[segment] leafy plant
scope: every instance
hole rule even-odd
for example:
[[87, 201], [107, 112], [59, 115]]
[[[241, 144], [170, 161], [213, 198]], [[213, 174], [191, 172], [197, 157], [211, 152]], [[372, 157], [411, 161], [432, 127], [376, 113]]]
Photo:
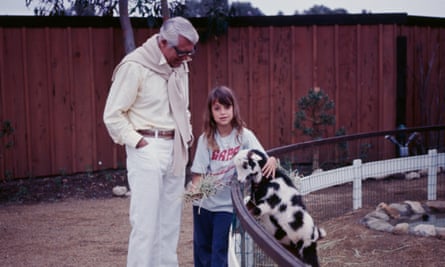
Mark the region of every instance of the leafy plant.
[[[10, 136], [14, 133], [14, 129], [11, 122], [7, 120], [6, 120], [1, 123], [0, 134], [0, 139], [1, 139], [5, 138], [6, 140], [4, 144], [4, 149], [8, 149], [14, 146], [14, 142], [13, 140], [8, 138]], [[6, 179], [8, 179], [12, 178], [12, 171], [7, 170], [6, 169], [4, 174]], [[3, 156], [3, 155], [1, 147], [0, 148], [0, 160]]]
[[[321, 139], [326, 133], [327, 127], [335, 124], [335, 115], [332, 114], [335, 106], [333, 101], [329, 99], [328, 95], [324, 91], [317, 87], [309, 90], [307, 95], [300, 98], [297, 102], [298, 109], [295, 115], [294, 127], [302, 131], [303, 135], [309, 136], [313, 139]], [[312, 164], [313, 170], [319, 169], [319, 153], [318, 148], [314, 148], [313, 160]]]
[[[12, 122], [5, 120], [7, 121], [2, 122], [2, 127], [0, 133], [0, 138], [1, 138], [5, 136], [9, 136], [13, 134], [14, 133], [14, 129], [11, 123]], [[11, 147], [13, 144], [11, 143], [7, 143], [6, 145], [7, 147]]]
[[324, 91], [319, 88], [314, 88], [309, 90], [308, 94], [297, 101], [298, 110], [295, 115], [294, 127], [302, 131], [303, 134], [309, 136], [313, 139], [321, 138], [325, 135], [327, 127], [335, 124], [335, 115], [332, 114], [335, 106], [333, 101], [329, 99], [328, 95]]

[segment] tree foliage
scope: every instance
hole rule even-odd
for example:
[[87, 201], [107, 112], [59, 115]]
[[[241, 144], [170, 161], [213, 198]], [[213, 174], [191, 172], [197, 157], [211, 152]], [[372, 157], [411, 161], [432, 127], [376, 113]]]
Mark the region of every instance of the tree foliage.
[[[4, 148], [6, 148], [7, 149], [12, 147], [14, 143], [12, 139], [8, 139], [8, 137], [12, 135], [14, 133], [14, 129], [11, 122], [7, 120], [6, 120], [0, 123], [0, 140], [3, 139], [3, 138], [7, 140], [4, 143]], [[0, 159], [2, 156], [2, 150], [0, 150]], [[3, 143], [2, 141], [0, 144]]]
[[329, 14], [346, 14], [348, 13], [346, 9], [340, 8], [334, 9], [330, 9], [330, 8], [323, 5], [315, 5], [309, 9], [304, 11], [303, 13], [307, 15], [313, 15], [318, 14], [316, 15]]
[[[111, 16], [119, 14], [119, 0], [25, 0], [26, 6], [28, 7], [32, 5], [35, 6], [34, 10], [34, 14], [38, 16]], [[131, 15], [145, 17], [162, 17], [162, 7], [161, 0], [125, 0], [130, 3], [129, 14]], [[170, 0], [168, 3], [169, 10], [172, 15], [179, 13], [184, 9], [184, 5], [178, 0]]]
[[300, 98], [297, 102], [298, 109], [295, 115], [294, 127], [302, 131], [303, 134], [309, 136], [313, 139], [322, 138], [325, 134], [327, 126], [331, 126], [335, 124], [335, 115], [332, 114], [335, 106], [333, 101], [329, 99], [328, 95], [324, 91], [319, 88], [310, 89], [307, 95]]
[[[163, 10], [162, 3], [167, 4], [169, 10], [170, 16], [201, 17], [208, 17], [221, 12], [226, 16], [265, 16], [258, 8], [254, 7], [248, 2], [234, 2], [229, 6], [227, 0], [185, 0], [187, 1], [175, 0], [164, 1], [158, 0], [125, 0], [129, 8], [128, 11], [129, 15], [139, 17], [164, 17], [162, 11]], [[120, 0], [24, 0], [27, 7], [34, 6], [34, 15], [41, 16], [115, 16], [119, 15], [119, 4]]]

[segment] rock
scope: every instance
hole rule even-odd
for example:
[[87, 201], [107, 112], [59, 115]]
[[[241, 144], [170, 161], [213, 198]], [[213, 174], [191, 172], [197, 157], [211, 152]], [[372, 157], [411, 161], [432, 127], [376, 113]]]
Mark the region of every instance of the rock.
[[396, 219], [400, 217], [400, 212], [398, 210], [387, 205], [386, 203], [382, 202], [377, 206], [377, 210], [381, 209], [382, 210], [387, 213], [390, 217]]
[[398, 210], [401, 216], [410, 216], [412, 213], [411, 209], [410, 209], [408, 204], [405, 203], [405, 204], [396, 203], [392, 203], [388, 206], [394, 209]]
[[115, 186], [114, 188], [113, 186], [112, 192], [114, 196], [120, 197], [125, 196], [127, 192], [128, 192], [127, 187], [123, 186]]
[[424, 221], [428, 221], [429, 215], [425, 213], [423, 214], [414, 214], [408, 217], [408, 220], [411, 221], [417, 221], [421, 220]]
[[405, 174], [405, 179], [410, 180], [421, 178], [421, 175], [417, 172], [409, 172]]
[[419, 214], [424, 214], [425, 212], [425, 211], [420, 202], [414, 201], [404, 201], [404, 203], [408, 204], [410, 206], [414, 213]]
[[393, 226], [389, 223], [383, 220], [371, 217], [364, 220], [365, 225], [371, 229], [378, 230], [378, 231], [391, 232], [393, 231], [394, 226]]
[[428, 207], [433, 211], [439, 213], [445, 213], [445, 201], [439, 201], [435, 200], [437, 201], [428, 201], [424, 204]]
[[420, 224], [416, 226], [410, 231], [413, 233], [413, 234], [426, 237], [436, 236], [436, 229], [434, 225], [424, 224]]
[[374, 218], [382, 220], [387, 221], [389, 220], [389, 216], [382, 210], [376, 210], [369, 213], [364, 217], [367, 218]]
[[420, 176], [427, 176], [428, 174], [428, 169], [423, 169], [419, 171]]
[[394, 234], [399, 234], [397, 235], [406, 234], [409, 232], [409, 224], [407, 223], [400, 223], [396, 225], [395, 224], [393, 231]]
[[440, 239], [445, 239], [445, 227], [436, 227], [436, 236]]

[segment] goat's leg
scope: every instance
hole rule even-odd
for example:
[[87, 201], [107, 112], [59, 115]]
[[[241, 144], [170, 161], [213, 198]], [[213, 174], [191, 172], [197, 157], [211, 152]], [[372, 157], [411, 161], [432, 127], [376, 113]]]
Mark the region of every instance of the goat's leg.
[[313, 267], [319, 267], [319, 263], [318, 259], [316, 246], [316, 242], [312, 242], [312, 243], [310, 246], [303, 248], [303, 261], [308, 264], [309, 264]]

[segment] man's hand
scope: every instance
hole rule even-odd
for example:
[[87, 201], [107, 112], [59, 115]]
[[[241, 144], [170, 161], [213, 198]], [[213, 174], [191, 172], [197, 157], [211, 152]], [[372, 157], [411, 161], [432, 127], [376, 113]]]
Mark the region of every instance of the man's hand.
[[136, 148], [138, 149], [143, 147], [149, 144], [148, 143], [145, 139], [146, 138], [141, 138], [141, 140], [137, 143]]

